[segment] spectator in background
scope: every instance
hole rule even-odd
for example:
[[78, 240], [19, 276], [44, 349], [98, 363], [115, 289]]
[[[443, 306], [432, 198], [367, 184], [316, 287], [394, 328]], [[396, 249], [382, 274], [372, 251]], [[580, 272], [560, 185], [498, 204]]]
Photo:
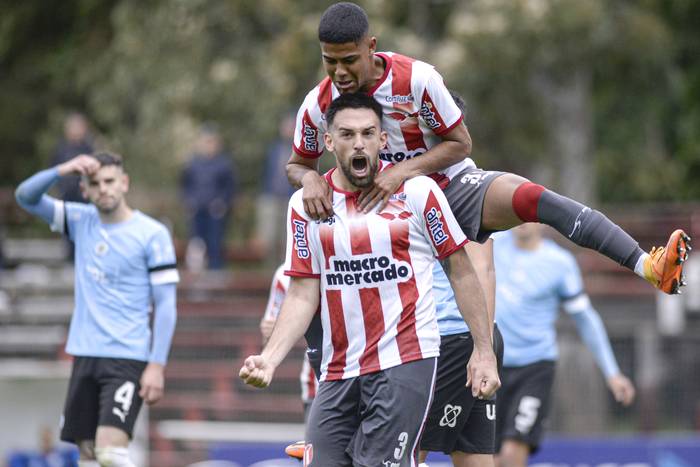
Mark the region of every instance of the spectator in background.
[[286, 168], [290, 150], [292, 146], [295, 126], [295, 117], [292, 113], [280, 120], [279, 127], [279, 135], [267, 148], [264, 170], [262, 178], [262, 190], [258, 198], [257, 207], [257, 219], [255, 245], [264, 255], [268, 264], [278, 264], [282, 259], [285, 246], [285, 226], [284, 226], [288, 201], [295, 190], [288, 182]]
[[[75, 112], [69, 114], [64, 121], [64, 132], [63, 137], [55, 149], [52, 156], [51, 166], [56, 166], [68, 161], [81, 154], [93, 154], [93, 146], [91, 137], [89, 133], [89, 126], [86, 117], [80, 113]], [[82, 194], [79, 184], [80, 182], [80, 177], [76, 175], [72, 175], [61, 178], [56, 185], [59, 192], [59, 197], [65, 201], [81, 202], [85, 203], [86, 201]]]
[[190, 216], [191, 225], [190, 240], [201, 239], [205, 246], [209, 269], [221, 269], [224, 265], [224, 257], [223, 244], [227, 222], [237, 185], [236, 174], [231, 156], [223, 150], [222, 138], [217, 126], [213, 124], [206, 124], [201, 127], [196, 143], [195, 153], [191, 156], [191, 160], [183, 172], [181, 178], [182, 195]]
[[[66, 162], [81, 154], [93, 154], [93, 145], [91, 136], [89, 132], [89, 126], [87, 118], [81, 113], [77, 112], [72, 112], [67, 115], [64, 121], [63, 130], [63, 137], [54, 150], [51, 161], [51, 166], [56, 166]], [[69, 175], [60, 179], [56, 184], [59, 198], [64, 201], [86, 203], [87, 201], [83, 196], [80, 187], [80, 177], [76, 175]], [[74, 256], [74, 244], [66, 235], [66, 256], [72, 263]]]

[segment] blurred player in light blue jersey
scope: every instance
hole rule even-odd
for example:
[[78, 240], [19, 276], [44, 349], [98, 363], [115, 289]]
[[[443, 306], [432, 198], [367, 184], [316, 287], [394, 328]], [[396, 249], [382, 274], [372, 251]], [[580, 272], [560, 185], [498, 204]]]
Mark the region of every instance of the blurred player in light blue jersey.
[[496, 319], [503, 336], [505, 350], [501, 375], [502, 387], [498, 392], [497, 439], [500, 445], [498, 461], [500, 467], [526, 466], [529, 453], [537, 451], [543, 432], [543, 423], [550, 405], [551, 388], [554, 380], [555, 362], [558, 357], [555, 323], [561, 306], [574, 321], [583, 341], [590, 350], [604, 375], [608, 386], [617, 401], [627, 406], [634, 400], [635, 390], [629, 379], [620, 372], [602, 321], [585, 292], [580, 272], [573, 255], [550, 240], [542, 237], [541, 226], [537, 224], [525, 224], [509, 231], [494, 235], [494, 256], [496, 268]]
[[[129, 178], [123, 169], [121, 156], [109, 153], [99, 153], [94, 155], [81, 155], [53, 168], [39, 172], [22, 183], [16, 190], [17, 201], [25, 209], [50, 224], [52, 230], [68, 235], [75, 243], [75, 309], [71, 322], [66, 351], [75, 357], [62, 422], [61, 439], [78, 445], [81, 452], [80, 466], [134, 467], [128, 455], [128, 444], [142, 402], [155, 403], [163, 396], [164, 370], [176, 321], [176, 284], [179, 280], [171, 236], [164, 225], [127, 205], [124, 197], [129, 187]], [[82, 194], [90, 201], [89, 205], [60, 201], [45, 194], [62, 176], [80, 174]], [[152, 306], [154, 310], [153, 329], [149, 325]]]

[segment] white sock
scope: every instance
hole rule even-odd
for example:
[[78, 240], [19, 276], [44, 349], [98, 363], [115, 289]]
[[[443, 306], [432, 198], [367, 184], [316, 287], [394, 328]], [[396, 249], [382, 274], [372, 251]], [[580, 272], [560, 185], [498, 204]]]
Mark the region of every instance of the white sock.
[[136, 467], [129, 458], [129, 452], [127, 447], [109, 447], [101, 448], [96, 448], [96, 456], [101, 467]]
[[429, 467], [426, 463], [422, 463], [417, 467]]
[[643, 253], [645, 254], [641, 255], [636, 264], [634, 269], [634, 273], [643, 278], [645, 278], [644, 271], [644, 264], [646, 260], [650, 255], [647, 253]]

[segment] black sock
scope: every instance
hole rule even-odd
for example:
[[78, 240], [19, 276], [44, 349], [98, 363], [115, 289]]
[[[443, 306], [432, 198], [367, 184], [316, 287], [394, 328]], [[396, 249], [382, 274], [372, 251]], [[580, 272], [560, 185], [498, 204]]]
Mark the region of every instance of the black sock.
[[644, 252], [633, 238], [599, 211], [587, 207], [573, 200], [548, 190], [543, 190], [537, 206], [537, 215], [540, 222], [551, 226], [577, 245], [595, 250], [633, 271], [638, 260]]

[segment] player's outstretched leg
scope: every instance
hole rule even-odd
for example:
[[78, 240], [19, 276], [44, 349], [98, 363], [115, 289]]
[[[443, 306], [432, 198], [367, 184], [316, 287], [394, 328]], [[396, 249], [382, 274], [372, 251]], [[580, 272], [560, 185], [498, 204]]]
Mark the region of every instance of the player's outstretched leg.
[[671, 294], [679, 293], [681, 285], [685, 285], [682, 273], [682, 268], [690, 250], [690, 239], [683, 231], [678, 230], [673, 233], [665, 247], [653, 248], [650, 254], [645, 253], [633, 238], [604, 215], [571, 199], [556, 193], [515, 174], [506, 173], [496, 178], [489, 186], [484, 201], [481, 225], [484, 230], [505, 230], [525, 222], [537, 222], [549, 225], [578, 245], [595, 250], [633, 271], [664, 292]]

